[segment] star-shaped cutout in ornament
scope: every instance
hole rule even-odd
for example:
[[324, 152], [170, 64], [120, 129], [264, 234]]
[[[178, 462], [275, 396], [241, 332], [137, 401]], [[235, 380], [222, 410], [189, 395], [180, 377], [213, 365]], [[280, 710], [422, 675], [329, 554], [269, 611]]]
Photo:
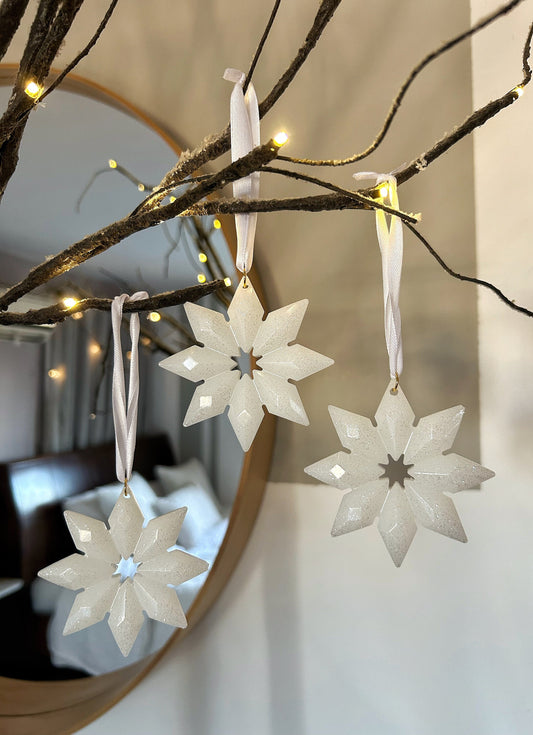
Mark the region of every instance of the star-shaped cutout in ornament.
[[[331, 365], [333, 360], [298, 344], [288, 344], [295, 340], [308, 304], [307, 298], [269, 313], [263, 322], [263, 308], [248, 277], [243, 277], [228, 308], [229, 321], [220, 313], [193, 303], [185, 303], [185, 310], [195, 336], [204, 346], [192, 346], [161, 361], [160, 366], [194, 382], [204, 381], [195, 391], [183, 423], [188, 426], [221, 414], [229, 404], [228, 418], [244, 451], [249, 449], [264, 416], [263, 405], [272, 414], [307, 426], [309, 422], [297, 389], [289, 380], [298, 381]], [[236, 369], [237, 365], [233, 359], [243, 353], [251, 353], [258, 360], [251, 376]]]
[[108, 624], [123, 655], [128, 655], [144, 622], [143, 609], [150, 618], [180, 628], [187, 627], [187, 621], [176, 592], [170, 585], [178, 585], [207, 570], [208, 563], [179, 549], [167, 550], [176, 543], [187, 509], [181, 508], [152, 519], [143, 529], [143, 515], [130, 489], [127, 495], [121, 494], [108, 519], [109, 530], [104, 522], [72, 511], [65, 511], [64, 515], [75, 546], [82, 554], [75, 553], [41, 570], [39, 576], [53, 583], [71, 590], [83, 590], [76, 596], [62, 634], [68, 635], [101, 621], [109, 611]]
[[463, 406], [456, 406], [422, 418], [413, 426], [415, 415], [400, 387], [394, 392], [394, 382], [390, 382], [375, 416], [377, 427], [368, 418], [331, 406], [329, 411], [341, 443], [349, 452], [339, 452], [305, 468], [305, 472], [320, 481], [349, 492], [343, 496], [332, 530], [332, 535], [336, 536], [370, 526], [378, 516], [378, 529], [396, 566], [400, 566], [416, 533], [418, 524], [456, 540], [466, 543], [467, 539], [453, 502], [444, 492], [452, 493], [476, 487], [483, 481], [495, 475], [492, 471], [457, 454], [442, 454], [450, 450], [464, 414]]

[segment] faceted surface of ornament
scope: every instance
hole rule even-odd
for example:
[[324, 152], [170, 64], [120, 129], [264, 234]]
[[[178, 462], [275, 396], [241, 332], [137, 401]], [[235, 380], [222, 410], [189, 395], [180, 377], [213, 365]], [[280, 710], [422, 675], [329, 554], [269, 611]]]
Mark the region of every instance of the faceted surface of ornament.
[[[169, 357], [159, 363], [164, 368], [194, 382], [203, 381], [196, 389], [184, 420], [185, 427], [220, 414], [229, 406], [228, 418], [244, 451], [250, 448], [264, 415], [263, 405], [271, 414], [305, 425], [309, 423], [297, 389], [289, 380], [298, 381], [331, 365], [334, 361], [301, 345], [289, 344], [295, 340], [308, 304], [307, 300], [299, 301], [270, 313], [262, 320], [264, 310], [248, 277], [242, 279], [228, 309], [229, 322], [219, 313], [194, 304], [186, 304], [185, 309], [195, 336], [204, 346], [194, 346]], [[239, 357], [242, 351], [260, 359], [252, 375], [241, 374], [232, 358]]]
[[400, 567], [419, 525], [465, 543], [467, 539], [452, 499], [445, 494], [473, 488], [494, 475], [492, 471], [472, 461], [453, 453], [445, 454], [452, 446], [464, 413], [461, 405], [422, 418], [414, 427], [415, 415], [400, 387], [394, 395], [391, 381], [375, 414], [376, 426], [367, 418], [330, 406], [329, 411], [340, 440], [348, 452], [341, 451], [305, 468], [305, 472], [320, 481], [342, 490], [349, 490], [342, 499], [332, 530], [332, 535], [336, 536], [369, 526], [378, 518], [378, 529], [396, 566]]
[[127, 496], [121, 493], [109, 517], [109, 530], [103, 522], [71, 511], [65, 511], [65, 518], [75, 545], [82, 554], [73, 554], [41, 570], [39, 576], [60, 586], [73, 590], [83, 590], [77, 594], [63, 632], [67, 635], [81, 630], [100, 621], [109, 613], [108, 624], [123, 655], [128, 655], [144, 621], [144, 611], [150, 618], [178, 627], [186, 627], [187, 622], [177, 594], [169, 585], [178, 585], [206, 571], [209, 565], [203, 560], [177, 549], [167, 550], [176, 543], [187, 509], [181, 508], [152, 519], [144, 528], [142, 513], [130, 489]]

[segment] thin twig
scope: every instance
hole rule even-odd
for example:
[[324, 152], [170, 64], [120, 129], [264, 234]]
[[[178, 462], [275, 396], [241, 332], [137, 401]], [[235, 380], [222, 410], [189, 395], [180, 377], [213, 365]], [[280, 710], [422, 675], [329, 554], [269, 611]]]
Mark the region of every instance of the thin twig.
[[[7, 311], [0, 312], [0, 324], [6, 325], [15, 324], [53, 324], [61, 322], [74, 314], [92, 309], [103, 311], [109, 311], [114, 299], [93, 297], [89, 297], [79, 301], [72, 307], [68, 308], [61, 302], [51, 306], [35, 310], [30, 310], [24, 313]], [[224, 281], [219, 279], [208, 283], [196, 285], [183, 289], [158, 294], [148, 298], [132, 302], [128, 301], [124, 303], [123, 312], [130, 312], [154, 311], [159, 309], [197, 300], [207, 295], [225, 287]]]
[[288, 87], [307, 58], [316, 45], [324, 30], [336, 11], [342, 0], [322, 0], [322, 1], [312, 26], [306, 38], [304, 43], [297, 53], [294, 59], [274, 87], [270, 93], [259, 105], [259, 114], [261, 119], [267, 113], [278, 100]]
[[500, 289], [490, 282], [475, 277], [467, 276], [457, 272], [450, 268], [420, 232], [410, 224], [406, 223], [408, 228], [422, 243], [443, 269], [451, 276], [459, 280], [469, 282], [487, 288], [497, 295], [506, 305], [512, 309], [533, 318], [533, 312], [526, 308], [518, 305], [504, 294]]
[[[263, 117], [277, 101], [292, 81], [312, 50], [316, 45], [322, 33], [342, 0], [321, 0], [319, 8], [304, 43], [298, 52], [295, 58], [267, 96], [259, 105], [259, 117]], [[214, 160], [228, 151], [230, 147], [230, 129], [228, 125], [222, 132], [205, 140], [203, 144], [192, 151], [184, 151], [174, 168], [169, 171], [162, 180], [157, 190], [161, 189], [161, 199], [164, 192], [174, 187], [189, 175], [193, 173], [206, 163]], [[154, 207], [159, 201], [159, 191], [155, 191], [151, 204]]]
[[103, 19], [99, 25], [96, 31], [88, 43], [84, 48], [73, 60], [57, 77], [53, 82], [40, 97], [38, 101], [40, 102], [46, 98], [50, 93], [60, 85], [63, 80], [78, 64], [90, 51], [95, 45], [100, 37], [112, 15], [119, 0], [112, 0], [108, 9]]
[[460, 125], [453, 130], [450, 134], [445, 136], [430, 149], [420, 156], [406, 167], [395, 173], [398, 185], [411, 178], [425, 168], [463, 138], [488, 121], [502, 110], [516, 102], [519, 98], [523, 88], [529, 84], [532, 77], [532, 73], [529, 62], [533, 32], [533, 22], [528, 31], [522, 55], [523, 77], [520, 83], [496, 100], [491, 101], [473, 113]]
[[284, 156], [280, 156], [279, 160], [312, 166], [326, 166], [333, 167], [344, 166], [356, 162], [365, 158], [375, 151], [384, 139], [397, 113], [408, 90], [420, 72], [432, 62], [464, 40], [472, 36], [502, 16], [507, 14], [524, 0], [512, 0], [507, 3], [465, 31], [444, 43], [440, 47], [428, 54], [414, 67], [401, 87], [392, 103], [381, 129], [371, 144], [363, 151], [343, 159], [309, 159]]
[[359, 191], [354, 191], [342, 188], [330, 182], [324, 181], [320, 179], [296, 172], [265, 166], [262, 170], [267, 173], [271, 173], [283, 175], [287, 177], [308, 182], [351, 198], [358, 202], [366, 209], [379, 209], [389, 214], [394, 215], [406, 222], [415, 224], [420, 220], [417, 217], [395, 209], [372, 197], [372, 191], [377, 191], [370, 189]]
[[281, 3], [281, 0], [275, 0], [274, 6], [255, 53], [243, 85], [243, 92], [245, 93], [251, 80], [260, 56], [267, 39]]

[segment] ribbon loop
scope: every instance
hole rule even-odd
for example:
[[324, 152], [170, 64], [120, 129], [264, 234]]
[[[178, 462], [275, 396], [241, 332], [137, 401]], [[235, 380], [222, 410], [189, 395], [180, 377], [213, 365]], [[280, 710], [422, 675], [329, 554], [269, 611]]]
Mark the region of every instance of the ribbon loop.
[[111, 307], [111, 313], [114, 350], [114, 360], [112, 390], [112, 403], [116, 445], [116, 473], [118, 481], [126, 484], [131, 477], [136, 438], [139, 388], [138, 357], [138, 345], [140, 330], [140, 321], [137, 313], [131, 313], [130, 324], [131, 354], [129, 376], [128, 398], [126, 403], [125, 379], [120, 331], [122, 320], [123, 306], [126, 301], [135, 301], [148, 298], [147, 292], [141, 291], [130, 296], [125, 294], [115, 297]]
[[[260, 144], [260, 132], [258, 100], [253, 86], [250, 82], [245, 95], [243, 89], [246, 74], [236, 69], [226, 69], [223, 78], [235, 84], [230, 101], [231, 151], [232, 161], [238, 160]], [[241, 213], [235, 215], [235, 221], [237, 237], [237, 251], [236, 266], [238, 270], [244, 273], [249, 272], [252, 266], [254, 243], [257, 219], [257, 213]], [[256, 199], [259, 195], [259, 172], [254, 172], [233, 183], [233, 194], [235, 198], [246, 199]]]
[[[390, 225], [387, 224], [386, 213], [376, 208], [376, 227], [378, 240], [382, 258], [383, 287], [384, 295], [384, 314], [385, 336], [389, 360], [390, 375], [392, 379], [398, 379], [403, 369], [403, 353], [401, 331], [401, 318], [399, 304], [399, 299], [403, 254], [403, 228], [401, 218], [394, 216], [390, 216]], [[391, 174], [380, 174], [372, 172], [362, 172], [354, 175], [355, 181], [369, 180], [375, 185], [386, 184], [387, 192], [382, 199], [387, 199], [392, 208], [399, 209], [399, 203], [396, 177]]]

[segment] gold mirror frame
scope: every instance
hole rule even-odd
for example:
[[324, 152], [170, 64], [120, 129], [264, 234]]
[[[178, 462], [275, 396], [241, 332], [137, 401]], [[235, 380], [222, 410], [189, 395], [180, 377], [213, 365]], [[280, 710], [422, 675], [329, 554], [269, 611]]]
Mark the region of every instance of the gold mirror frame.
[[[188, 627], [177, 631], [160, 651], [128, 667], [106, 674], [87, 678], [55, 682], [36, 682], [0, 677], [0, 730], [11, 735], [26, 735], [37, 732], [41, 735], [61, 735], [75, 732], [102, 715], [137, 685], [164, 655], [188, 634], [207, 612], [225, 587], [247, 543], [261, 504], [270, 467], [275, 433], [275, 417], [266, 414], [252, 447], [246, 455], [227, 531], [217, 556], [205, 583], [188, 612]], [[137, 119], [163, 138], [176, 154], [180, 155], [182, 150], [171, 133], [156, 123], [140, 110], [113, 92], [96, 83], [71, 73], [62, 83], [61, 90], [77, 93], [116, 108]], [[12, 86], [19, 66], [11, 64], [0, 64], [0, 86]], [[222, 228], [231, 251], [235, 256], [236, 246], [233, 227], [228, 227], [228, 219], [221, 216]], [[254, 286], [263, 304], [267, 308], [258, 273], [252, 271]], [[60, 73], [54, 70], [47, 81], [51, 81]]]

